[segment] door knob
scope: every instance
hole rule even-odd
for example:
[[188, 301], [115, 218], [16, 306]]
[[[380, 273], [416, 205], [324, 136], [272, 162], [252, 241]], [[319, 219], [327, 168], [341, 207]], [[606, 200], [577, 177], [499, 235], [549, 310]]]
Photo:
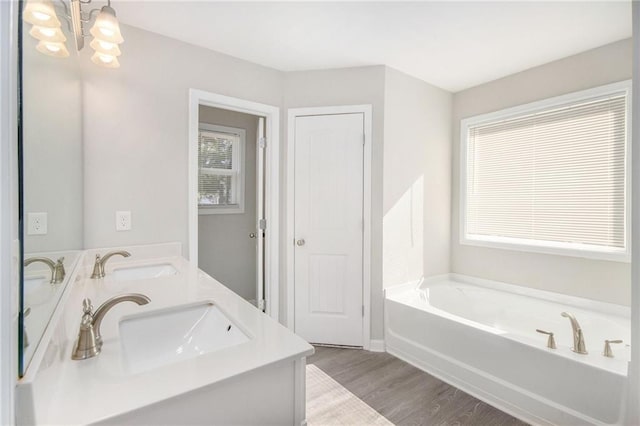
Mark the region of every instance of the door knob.
[[296, 241], [296, 245], [298, 246], [302, 246], [306, 243], [304, 239], [300, 239]]
[[256, 233], [253, 232], [249, 234], [249, 238], [254, 239], [256, 238]]

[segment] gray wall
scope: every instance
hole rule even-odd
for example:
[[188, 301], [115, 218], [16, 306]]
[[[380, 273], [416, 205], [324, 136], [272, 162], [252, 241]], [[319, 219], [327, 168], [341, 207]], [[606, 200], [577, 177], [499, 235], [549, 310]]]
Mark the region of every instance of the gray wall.
[[[80, 72], [77, 56], [72, 52], [69, 58], [57, 58], [44, 55], [35, 49], [37, 41], [26, 33], [23, 39], [23, 101], [24, 213], [25, 225], [24, 244], [26, 253], [79, 249], [83, 248], [83, 194], [82, 103]], [[48, 216], [48, 231], [46, 235], [27, 235], [27, 216], [30, 212], [46, 212]], [[26, 32], [32, 25], [25, 25]]]
[[460, 120], [468, 117], [631, 78], [632, 74], [632, 40], [627, 39], [503, 78], [455, 94], [453, 100], [453, 135], [452, 238], [451, 259], [453, 272], [609, 302], [628, 305], [630, 298], [630, 263], [625, 263], [512, 251], [463, 245], [459, 244], [459, 152]]
[[[84, 78], [85, 202], [85, 246], [96, 247], [179, 241], [188, 249], [187, 186], [188, 88], [195, 88], [281, 107], [281, 181], [280, 318], [286, 320], [286, 155], [287, 108], [361, 104], [373, 104], [372, 261], [371, 271], [372, 339], [382, 339], [383, 263], [385, 267], [384, 286], [417, 277], [421, 268], [424, 276], [446, 272], [450, 253], [451, 271], [626, 304], [629, 290], [629, 264], [460, 246], [458, 242], [458, 146], [460, 118], [466, 117], [630, 77], [631, 42], [625, 41], [533, 69], [453, 95], [453, 138], [449, 138], [445, 124], [451, 112], [450, 94], [383, 66], [284, 73], [128, 26], [122, 26], [126, 41], [120, 69], [115, 71], [94, 66], [85, 56], [82, 61]], [[413, 188], [413, 194], [422, 194], [422, 224], [414, 219], [415, 229], [395, 228], [394, 207], [401, 204], [399, 216], [408, 214], [402, 197], [422, 175], [422, 188]], [[133, 231], [115, 232], [114, 211], [132, 210]], [[387, 240], [383, 257], [383, 220], [387, 218], [386, 236], [402, 235], [398, 241]], [[452, 141], [452, 161], [448, 161]], [[447, 243], [450, 227], [450, 251]], [[411, 259], [401, 260], [404, 253]], [[447, 205], [452, 207], [450, 218]]]
[[384, 108], [384, 162], [383, 275], [384, 287], [401, 284], [427, 276], [442, 274], [450, 272], [451, 168], [451, 117], [452, 97], [450, 93], [390, 68], [386, 68]]
[[243, 129], [246, 131], [246, 142], [244, 152], [244, 213], [232, 214], [203, 214], [198, 216], [198, 264], [201, 269], [221, 282], [245, 299], [256, 299], [256, 239], [249, 239], [249, 233], [256, 231], [256, 181], [257, 175], [256, 148], [258, 117], [242, 113], [205, 106], [199, 106], [199, 122]]
[[[379, 66], [316, 71], [290, 72], [286, 74], [285, 94], [284, 103], [285, 108], [369, 104], [373, 105], [372, 134], [372, 189], [371, 210], [372, 230], [371, 241], [372, 245], [371, 280], [371, 339], [382, 339], [383, 331], [382, 256], [382, 213], [383, 195], [381, 191], [383, 180], [384, 96], [385, 66]], [[280, 302], [282, 319], [286, 318], [286, 275], [281, 275], [281, 298]], [[287, 224], [286, 210], [283, 197], [281, 209], [285, 216], [282, 223]], [[282, 241], [286, 241], [286, 226], [282, 227]], [[283, 123], [283, 130], [287, 129], [286, 114]], [[283, 160], [286, 159], [286, 145], [283, 150]], [[287, 170], [282, 170], [283, 176]]]
[[[85, 247], [102, 247], [177, 241], [182, 243], [186, 255], [188, 251], [188, 90], [193, 88], [277, 106], [281, 104], [283, 88], [283, 73], [123, 24], [121, 29], [126, 42], [122, 48], [121, 68], [114, 70], [99, 67], [89, 61], [90, 49], [83, 50], [85, 123], [84, 130], [85, 153]], [[130, 210], [132, 214], [132, 231], [115, 232], [115, 210]]]
[[[372, 166], [372, 198], [371, 203], [372, 225], [371, 286], [371, 339], [383, 339], [383, 287], [404, 282], [411, 278], [449, 272], [451, 145], [451, 94], [407, 75], [384, 66], [354, 68], [286, 73], [284, 108], [364, 104], [373, 105]], [[413, 211], [403, 196], [420, 177], [419, 189], [420, 211]], [[414, 213], [415, 234], [406, 233], [407, 218]], [[286, 290], [282, 287], [281, 296], [286, 296]], [[281, 299], [281, 306], [285, 306], [286, 300]]]

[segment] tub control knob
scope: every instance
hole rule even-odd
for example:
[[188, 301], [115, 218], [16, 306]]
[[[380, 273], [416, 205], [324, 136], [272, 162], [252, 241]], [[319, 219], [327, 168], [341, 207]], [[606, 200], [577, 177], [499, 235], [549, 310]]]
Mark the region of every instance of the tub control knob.
[[555, 349], [557, 348], [553, 332], [546, 331], [538, 329], [535, 330], [539, 333], [548, 335], [547, 346], [547, 347], [551, 349]]
[[604, 349], [603, 354], [606, 357], [612, 358], [614, 357], [610, 344], [616, 344], [623, 343], [623, 340], [605, 340], [605, 345]]

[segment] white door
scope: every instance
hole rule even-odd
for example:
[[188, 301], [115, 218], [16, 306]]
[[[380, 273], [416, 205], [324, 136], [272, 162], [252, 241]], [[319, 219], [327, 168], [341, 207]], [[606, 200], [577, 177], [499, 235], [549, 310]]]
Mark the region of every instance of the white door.
[[295, 255], [295, 286], [294, 290], [295, 310], [295, 332], [310, 342], [340, 345], [363, 346], [363, 190], [364, 114], [357, 113], [295, 117], [295, 199], [294, 203]]
[[256, 297], [258, 308], [265, 312], [265, 287], [264, 283], [265, 273], [264, 253], [265, 243], [265, 201], [264, 196], [265, 186], [265, 151], [266, 147], [265, 136], [265, 126], [263, 117], [259, 117], [257, 132], [257, 185], [256, 189], [257, 197], [256, 211], [257, 215], [256, 233], [257, 243], [256, 248], [257, 252], [256, 273], [256, 284], [257, 286]]

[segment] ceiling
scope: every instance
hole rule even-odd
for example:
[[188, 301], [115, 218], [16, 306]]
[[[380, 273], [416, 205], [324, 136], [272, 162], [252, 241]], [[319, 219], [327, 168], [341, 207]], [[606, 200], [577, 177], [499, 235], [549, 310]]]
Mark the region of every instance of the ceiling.
[[384, 64], [442, 88], [454, 92], [632, 36], [631, 1], [511, 2], [284, 2], [134, 1], [113, 1], [121, 22], [283, 71], [309, 70]]

